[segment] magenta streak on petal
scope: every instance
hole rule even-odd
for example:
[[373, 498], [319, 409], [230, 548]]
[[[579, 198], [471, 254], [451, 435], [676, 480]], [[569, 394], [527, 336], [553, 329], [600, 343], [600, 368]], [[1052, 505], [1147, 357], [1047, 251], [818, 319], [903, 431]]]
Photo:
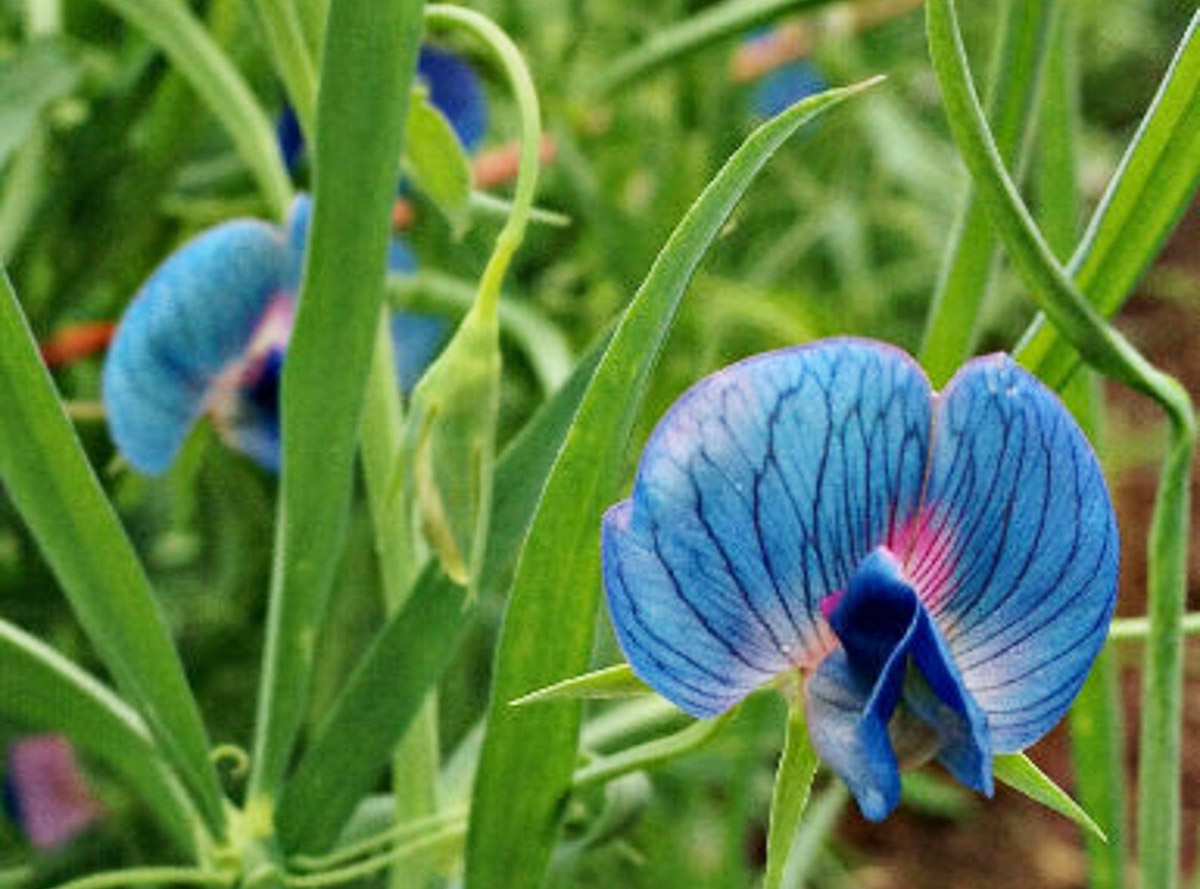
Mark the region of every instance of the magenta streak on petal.
[[912, 519], [896, 533], [893, 544], [889, 547], [894, 552], [902, 554], [903, 573], [927, 609], [935, 613], [940, 603], [954, 590], [953, 577], [956, 566], [953, 557], [955, 546], [953, 531], [943, 522], [937, 524], [938, 510], [924, 504]]
[[60, 846], [84, 830], [101, 815], [101, 810], [78, 766], [71, 744], [61, 735], [47, 734], [25, 738], [14, 743], [9, 750], [10, 778], [23, 826], [31, 844], [36, 848], [45, 850]]
[[295, 300], [290, 293], [278, 293], [272, 300], [257, 324], [249, 345], [244, 353], [228, 365], [212, 383], [205, 405], [205, 411], [211, 416], [218, 431], [226, 441], [237, 447], [235, 431], [238, 409], [238, 394], [244, 388], [253, 384], [262, 372], [268, 358], [273, 351], [285, 349], [292, 333], [295, 316]]

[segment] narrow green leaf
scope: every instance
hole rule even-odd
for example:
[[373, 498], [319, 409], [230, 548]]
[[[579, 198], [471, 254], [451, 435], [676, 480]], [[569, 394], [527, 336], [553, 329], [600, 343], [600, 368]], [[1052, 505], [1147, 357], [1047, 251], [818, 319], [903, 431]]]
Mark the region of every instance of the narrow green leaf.
[[499, 593], [509, 588], [515, 563], [521, 550], [547, 479], [581, 401], [610, 340], [611, 332], [606, 332], [600, 336], [563, 385], [536, 413], [504, 451], [497, 465], [494, 482], [493, 510], [481, 574], [481, 590]]
[[1082, 807], [1094, 814], [1108, 841], [1103, 843], [1094, 832], [1087, 832], [1088, 886], [1092, 889], [1121, 889], [1125, 884], [1126, 851], [1125, 828], [1126, 809], [1124, 744], [1120, 693], [1114, 653], [1107, 648], [1101, 652], [1070, 713], [1073, 770]]
[[313, 651], [341, 546], [353, 473], [356, 438], [377, 323], [382, 306], [391, 214], [406, 108], [423, 26], [421, 3], [403, 0], [369, 3], [335, 0], [330, 8], [317, 113], [315, 199], [297, 318], [282, 378], [281, 415], [283, 453], [273, 572], [248, 803], [268, 809], [284, 775], [307, 701]]
[[510, 702], [510, 706], [522, 706], [556, 700], [621, 698], [652, 693], [651, 689], [636, 675], [628, 664], [621, 664], [595, 671], [550, 685]]
[[313, 124], [316, 101], [317, 83], [316, 66], [304, 33], [305, 25], [294, 0], [250, 0], [263, 36], [271, 54], [275, 69], [284, 87], [305, 138], [311, 140], [314, 131]]
[[1076, 37], [1078, 29], [1077, 0], [1063, 0], [1062, 7], [1048, 50], [1038, 121], [1036, 166], [1037, 220], [1056, 256], [1065, 262], [1077, 240], [1080, 220], [1079, 165], [1075, 140], [1081, 121], [1079, 109], [1079, 73], [1076, 58], [1078, 50]]
[[432, 105], [425, 90], [415, 90], [410, 100], [403, 160], [403, 167], [407, 173], [445, 216], [455, 231], [459, 234], [466, 228], [469, 218], [472, 178], [471, 164], [451, 125], [440, 111]]
[[[919, 359], [936, 386], [944, 384], [970, 355], [974, 347], [981, 307], [992, 277], [997, 241], [987, 211], [972, 188], [968, 192], [935, 291]], [[986, 107], [997, 149], [1006, 166], [1012, 171], [1021, 167], [1036, 116], [1036, 98], [1059, 4], [1056, 0], [1013, 0], [1007, 5], [1004, 26], [998, 33], [990, 88]]]
[[175, 68], [188, 82], [225, 129], [258, 183], [264, 197], [277, 217], [283, 218], [292, 196], [291, 184], [278, 149], [273, 126], [240, 74], [181, 0], [102, 0], [114, 11], [140, 29], [168, 56]]
[[464, 612], [464, 589], [446, 581], [431, 565], [400, 612], [386, 623], [368, 649], [280, 795], [277, 824], [280, 840], [286, 852], [324, 852], [335, 840], [363, 797], [372, 789], [391, 752], [456, 651], [470, 624]]
[[548, 480], [522, 552], [498, 649], [487, 730], [476, 782], [467, 856], [467, 883], [474, 889], [535, 884], [545, 869], [557, 828], [558, 805], [569, 786], [579, 729], [579, 703], [562, 702], [535, 708], [510, 708], [508, 702], [535, 689], [585, 670], [591, 651], [599, 573], [598, 534], [600, 515], [619, 485], [627, 441], [651, 371], [692, 273], [754, 176], [772, 154], [800, 125], [865, 87], [861, 85], [810, 98], [757, 129], [710, 184], [674, 232], [624, 316], [590, 384]]
[[658, 31], [643, 44], [605, 66], [602, 75], [587, 89], [588, 94], [602, 96], [613, 93], [650, 74], [669, 66], [684, 57], [722, 40], [731, 39], [761, 24], [772, 21], [788, 13], [825, 5], [832, 0], [725, 0], [687, 18], [675, 25]]
[[23, 45], [0, 63], [0, 82], [5, 86], [0, 95], [0, 170], [4, 167], [14, 150], [30, 136], [39, 116], [49, 104], [69, 94], [75, 89], [80, 77], [79, 67], [56, 40], [43, 40]]
[[[1192, 198], [1200, 178], [1200, 12], [1195, 14], [1160, 87], [1068, 267], [1078, 286], [1103, 316], [1112, 316], [1130, 294]], [[1044, 379], [1064, 379], [1079, 360], [1074, 350], [1040, 314], [1014, 351], [1020, 361]]]
[[219, 835], [224, 821], [216, 775], [208, 760], [208, 738], [179, 660], [143, 569], [93, 471], [57, 395], [6, 275], [0, 268], [0, 478], [66, 594], [79, 621], [125, 696], [136, 706], [166, 756], [193, 794], [209, 828]]
[[200, 819], [190, 799], [169, 770], [140, 717], [107, 688], [52, 649], [7, 622], [0, 620], [0, 709], [4, 716], [32, 728], [60, 732], [123, 778], [182, 850], [194, 853]]
[[1107, 841], [1105, 834], [1090, 816], [1068, 794], [1046, 775], [1024, 754], [1018, 753], [993, 757], [993, 772], [996, 779], [1049, 809], [1063, 815], [1103, 841]]
[[813, 779], [819, 765], [819, 758], [810, 743], [803, 705], [799, 696], [789, 707], [784, 747], [777, 769], [768, 831], [766, 869], [763, 885], [765, 889], [777, 889], [781, 886], [787, 861], [809, 798]]

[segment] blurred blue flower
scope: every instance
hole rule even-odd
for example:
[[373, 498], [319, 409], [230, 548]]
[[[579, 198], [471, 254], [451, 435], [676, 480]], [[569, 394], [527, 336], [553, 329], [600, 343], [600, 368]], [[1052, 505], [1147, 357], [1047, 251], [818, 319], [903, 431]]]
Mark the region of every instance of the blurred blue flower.
[[[418, 58], [417, 77], [428, 88], [430, 101], [447, 119], [465, 150], [471, 152], [480, 144], [487, 127], [487, 105], [479, 79], [471, 65], [456, 54], [429, 44], [422, 44]], [[293, 175], [297, 172], [305, 149], [304, 140], [297, 117], [290, 105], [285, 105], [276, 122], [277, 137], [286, 167]]]
[[63, 845], [92, 825], [101, 816], [101, 809], [78, 766], [73, 747], [65, 737], [55, 734], [27, 736], [11, 744], [8, 750], [4, 795], [5, 808], [36, 850], [50, 850]]
[[810, 737], [821, 758], [847, 782], [866, 818], [884, 819], [899, 803], [900, 770], [936, 758], [962, 783], [990, 795], [993, 754], [1020, 751], [1039, 739], [1066, 713], [1105, 637], [1116, 598], [1118, 531], [1104, 479], [1087, 441], [1056, 397], [1003, 354], [968, 362], [941, 393], [934, 393], [919, 366], [896, 348], [863, 340], [837, 339], [755, 356], [708, 377], [685, 394], [659, 423], [642, 454], [632, 496], [608, 510], [602, 528], [603, 573], [610, 612], [622, 648], [635, 671], [656, 690], [697, 718], [719, 714], [759, 687], [790, 671], [802, 672]]
[[751, 98], [751, 107], [755, 115], [766, 118], [773, 117], [805, 98], [826, 91], [828, 85], [816, 67], [808, 61], [797, 61], [785, 65], [766, 74], [755, 83]]
[[[312, 202], [303, 195], [295, 200], [285, 230], [257, 220], [234, 220], [204, 232], [176, 251], [155, 271], [132, 300], [117, 329], [103, 372], [102, 389], [110, 430], [119, 451], [138, 471], [160, 474], [169, 467], [193, 424], [203, 413], [211, 416], [224, 440], [268, 469], [278, 469], [280, 449], [279, 388], [284, 357], [292, 329]], [[397, 348], [397, 375], [407, 392], [442, 345], [448, 328], [445, 320], [397, 312], [391, 324]], [[411, 275], [417, 265], [406, 245], [394, 240], [388, 255], [391, 272]]]

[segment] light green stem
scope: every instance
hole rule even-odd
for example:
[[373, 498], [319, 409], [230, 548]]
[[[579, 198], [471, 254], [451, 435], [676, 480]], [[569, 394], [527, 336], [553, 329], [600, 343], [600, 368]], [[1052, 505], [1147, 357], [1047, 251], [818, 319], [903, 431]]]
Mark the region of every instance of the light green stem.
[[486, 45], [505, 72], [518, 107], [520, 118], [521, 144], [520, 157], [512, 209], [507, 221], [499, 234], [492, 254], [480, 279], [478, 295], [478, 311], [494, 313], [499, 299], [501, 283], [515, 253], [521, 244], [532, 209], [539, 168], [539, 153], [542, 136], [538, 98], [531, 76], [518, 49], [506, 33], [487, 17], [464, 7], [434, 4], [426, 7], [426, 20], [431, 26], [449, 25], [470, 31]]

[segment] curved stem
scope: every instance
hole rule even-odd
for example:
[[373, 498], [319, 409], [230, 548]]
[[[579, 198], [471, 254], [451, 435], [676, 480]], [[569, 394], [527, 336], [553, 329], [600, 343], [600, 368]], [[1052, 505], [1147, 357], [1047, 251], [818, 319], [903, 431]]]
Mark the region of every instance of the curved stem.
[[451, 25], [470, 31], [488, 47], [507, 75], [520, 115], [521, 143], [519, 167], [511, 212], [506, 223], [497, 237], [496, 244], [479, 283], [478, 303], [480, 312], [494, 312], [500, 293], [500, 286], [504, 275], [523, 239], [526, 226], [531, 214], [539, 167], [539, 154], [542, 133], [538, 98], [528, 69], [519, 51], [505, 32], [485, 16], [464, 7], [435, 4], [426, 7], [426, 20], [431, 25]]

